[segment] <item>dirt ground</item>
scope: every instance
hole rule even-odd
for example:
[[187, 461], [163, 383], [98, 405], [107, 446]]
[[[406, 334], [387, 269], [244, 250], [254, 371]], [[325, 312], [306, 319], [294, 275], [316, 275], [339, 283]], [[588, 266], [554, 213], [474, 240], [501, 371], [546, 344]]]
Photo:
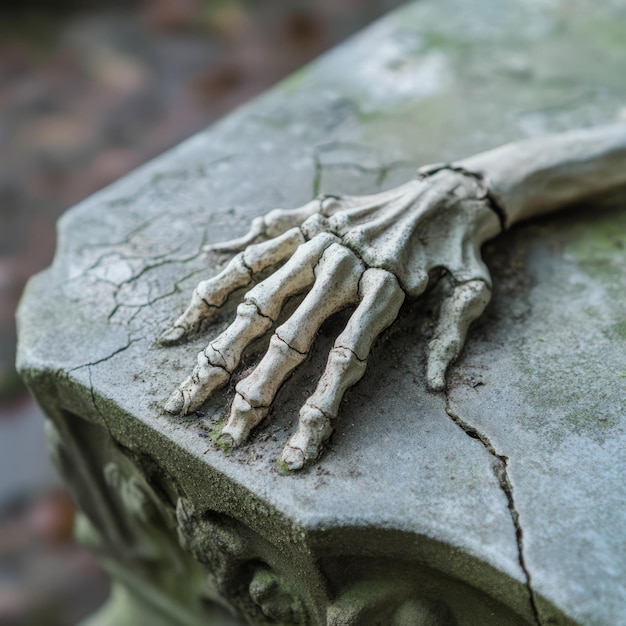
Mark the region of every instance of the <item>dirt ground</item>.
[[15, 340], [14, 311], [27, 278], [50, 263], [55, 248], [55, 221], [64, 210], [227, 113], [385, 12], [402, 3], [398, 0], [293, 0], [289, 2], [266, 0], [145, 0], [141, 2], [23, 0], [16, 9], [0, 9], [0, 474], [5, 478], [0, 483], [0, 624], [73, 624], [100, 603], [107, 594], [107, 581], [88, 552], [72, 542], [73, 505], [55, 478], [45, 456], [40, 413], [27, 396], [14, 370]]

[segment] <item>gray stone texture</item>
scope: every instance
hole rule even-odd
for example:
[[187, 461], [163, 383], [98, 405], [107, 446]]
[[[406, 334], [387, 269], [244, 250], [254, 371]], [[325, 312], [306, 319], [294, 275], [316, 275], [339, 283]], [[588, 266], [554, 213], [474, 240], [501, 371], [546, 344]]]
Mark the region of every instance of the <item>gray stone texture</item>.
[[[486, 257], [494, 278], [494, 298], [484, 317], [471, 329], [463, 356], [451, 370], [447, 394], [426, 392], [423, 352], [436, 318], [437, 292], [405, 306], [398, 321], [376, 344], [364, 379], [348, 393], [329, 450], [309, 471], [285, 476], [274, 463], [297, 420], [298, 408], [316, 384], [328, 351], [345, 318], [338, 317], [322, 328], [314, 357], [286, 383], [272, 412], [245, 447], [227, 455], [206, 436], [226, 414], [232, 390], [224, 390], [206, 405], [206, 414], [180, 420], [166, 416], [161, 407], [168, 394], [193, 367], [196, 353], [228, 324], [226, 318], [186, 345], [164, 349], [155, 340], [185, 306], [196, 282], [219, 271], [227, 257], [202, 251], [202, 246], [244, 233], [251, 219], [275, 207], [296, 207], [320, 192], [365, 193], [399, 184], [424, 163], [458, 159], [511, 140], [612, 121], [626, 105], [626, 5], [617, 1], [425, 0], [394, 13], [243, 108], [69, 211], [60, 221], [57, 255], [51, 268], [30, 281], [19, 314], [19, 367], [36, 396], [57, 425], [85, 421], [71, 454], [95, 449], [107, 435], [130, 455], [144, 477], [150, 460], [175, 488], [179, 508], [215, 512], [240, 524], [259, 558], [284, 575], [292, 597], [300, 597], [310, 623], [373, 623], [372, 618], [350, 618], [364, 608], [358, 576], [384, 590], [390, 571], [412, 584], [407, 596], [442, 602], [457, 624], [617, 624], [626, 622], [626, 489], [623, 485], [626, 399], [626, 213], [618, 197], [517, 227], [487, 246]], [[228, 598], [254, 623], [262, 619], [243, 600]], [[242, 369], [254, 363], [263, 344], [259, 342]]]

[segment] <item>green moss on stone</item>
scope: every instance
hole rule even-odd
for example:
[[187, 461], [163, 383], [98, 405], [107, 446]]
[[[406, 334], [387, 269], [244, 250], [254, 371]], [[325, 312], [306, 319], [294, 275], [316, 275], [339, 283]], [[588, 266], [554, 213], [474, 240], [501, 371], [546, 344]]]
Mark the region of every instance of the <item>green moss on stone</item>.
[[279, 458], [277, 458], [275, 462], [276, 467], [281, 471], [285, 473], [289, 473], [289, 468], [287, 464]]
[[216, 423], [210, 435], [211, 441], [216, 445], [220, 447], [225, 454], [232, 454], [232, 447], [229, 446], [221, 441], [220, 442], [220, 437], [225, 426], [226, 425], [224, 421], [221, 421]]

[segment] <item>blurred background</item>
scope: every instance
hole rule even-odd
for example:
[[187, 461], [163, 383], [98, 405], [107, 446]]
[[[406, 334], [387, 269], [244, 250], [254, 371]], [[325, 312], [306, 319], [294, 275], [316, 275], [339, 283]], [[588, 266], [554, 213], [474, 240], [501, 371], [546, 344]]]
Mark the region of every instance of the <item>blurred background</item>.
[[24, 624], [52, 626], [74, 624], [106, 599], [109, 583], [88, 552], [72, 541], [74, 510], [47, 459], [41, 415], [15, 374], [15, 309], [27, 277], [49, 265], [55, 246], [55, 221], [64, 210], [117, 178], [204, 127], [399, 4], [402, 0], [23, 0], [0, 7], [0, 626]]

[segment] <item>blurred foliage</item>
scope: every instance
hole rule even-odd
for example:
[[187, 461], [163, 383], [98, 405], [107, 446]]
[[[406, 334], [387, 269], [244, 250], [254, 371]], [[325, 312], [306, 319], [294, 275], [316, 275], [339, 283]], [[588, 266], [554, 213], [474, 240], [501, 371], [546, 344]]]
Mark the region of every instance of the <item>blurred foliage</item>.
[[217, 119], [402, 1], [398, 0], [116, 0], [23, 0], [0, 5], [0, 402], [21, 389], [13, 364], [15, 349], [14, 310], [27, 277], [48, 265], [54, 251], [54, 223], [63, 210]]

